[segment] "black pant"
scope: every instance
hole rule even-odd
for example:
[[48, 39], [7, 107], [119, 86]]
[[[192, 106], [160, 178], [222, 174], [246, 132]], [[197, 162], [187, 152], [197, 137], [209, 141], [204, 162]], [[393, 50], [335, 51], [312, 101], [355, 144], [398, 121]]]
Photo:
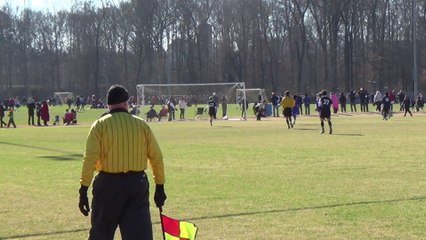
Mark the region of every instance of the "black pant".
[[28, 118], [28, 125], [35, 125], [34, 122], [34, 112], [33, 114], [29, 113]]
[[310, 115], [310, 104], [305, 104], [305, 115]]
[[1, 116], [0, 119], [0, 127], [7, 126], [7, 123], [3, 121], [3, 118], [5, 117]]
[[10, 126], [11, 125], [13, 125], [14, 128], [16, 128], [16, 125], [13, 119], [9, 119], [9, 121], [7, 125], [8, 129]]
[[147, 177], [144, 172], [131, 172], [120, 174], [113, 174], [100, 172], [96, 177], [93, 183], [93, 193], [91, 221], [92, 225], [90, 232], [89, 240], [113, 240], [117, 226], [119, 226], [121, 234], [123, 240], [152, 240], [152, 226], [149, 209], [149, 185]]
[[412, 116], [412, 114], [410, 110], [410, 108], [405, 108], [404, 116], [406, 116], [407, 112], [411, 115], [409, 116]]

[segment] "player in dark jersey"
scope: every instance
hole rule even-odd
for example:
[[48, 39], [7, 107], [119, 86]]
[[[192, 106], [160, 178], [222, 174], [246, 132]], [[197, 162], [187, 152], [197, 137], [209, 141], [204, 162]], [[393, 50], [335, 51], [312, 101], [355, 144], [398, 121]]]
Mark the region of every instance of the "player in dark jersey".
[[382, 110], [383, 120], [388, 120], [390, 117], [391, 99], [387, 91], [384, 96], [382, 102], [383, 106]]
[[330, 110], [331, 104], [332, 106], [332, 101], [327, 95], [327, 91], [325, 90], [323, 90], [321, 94], [322, 96], [320, 99], [319, 104], [319, 108], [320, 110], [319, 115], [321, 122], [321, 129], [322, 127], [321, 134], [325, 133], [324, 132], [324, 120], [326, 119], [328, 123], [329, 127], [329, 134], [332, 134], [331, 112]]
[[209, 97], [208, 108], [208, 113], [210, 117], [210, 125], [212, 126], [213, 117], [214, 119], [216, 115], [217, 104], [213, 99], [213, 97]]

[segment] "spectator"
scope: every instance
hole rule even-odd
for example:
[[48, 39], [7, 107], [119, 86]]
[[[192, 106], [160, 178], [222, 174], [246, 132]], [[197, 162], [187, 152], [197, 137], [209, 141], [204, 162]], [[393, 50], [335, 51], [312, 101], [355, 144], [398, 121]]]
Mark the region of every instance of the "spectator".
[[270, 100], [272, 104], [273, 108], [273, 117], [279, 117], [279, 96], [276, 95], [275, 92], [272, 92], [272, 95]]
[[35, 109], [36, 108], [35, 104], [35, 100], [31, 97], [30, 96], [27, 100], [28, 117], [28, 125], [35, 125], [34, 121]]
[[185, 110], [187, 107], [187, 103], [184, 98], [183, 96], [179, 101], [178, 106], [179, 104], [180, 115], [180, 119], [183, 120], [185, 119]]
[[41, 118], [41, 104], [42, 103], [38, 102], [36, 104], [36, 110], [37, 122], [37, 126], [41, 126], [41, 120], [40, 122]]
[[222, 118], [225, 118], [227, 115], [227, 102], [228, 100], [225, 95], [222, 95], [221, 99], [222, 113]]
[[63, 117], [63, 123], [64, 125], [68, 125], [72, 124], [73, 116], [73, 114], [68, 110], [70, 109], [66, 109], [65, 113]]
[[305, 93], [305, 95], [303, 99], [305, 110], [305, 115], [310, 115], [310, 111], [311, 99], [307, 93]]
[[48, 126], [47, 122], [48, 123], [50, 119], [49, 113], [49, 109], [48, 105], [46, 101], [43, 101], [41, 105], [41, 118], [43, 121], [44, 126]]
[[5, 112], [6, 110], [3, 104], [0, 103], [0, 127], [2, 128], [3, 126], [7, 126], [7, 124], [3, 121], [4, 115], [5, 117]]
[[405, 93], [401, 90], [397, 93], [397, 97], [400, 104], [400, 110], [401, 112], [404, 108]]
[[152, 105], [147, 113], [146, 112], [147, 121], [152, 121], [152, 119], [156, 117], [159, 118], [159, 117], [153, 106], [154, 105]]
[[16, 127], [16, 125], [14, 121], [14, 109], [13, 107], [9, 107], [8, 113], [9, 121], [8, 120], [7, 128], [9, 128], [11, 124], [12, 125], [13, 125], [15, 129]]
[[73, 116], [72, 120], [72, 124], [77, 124], [77, 112], [73, 109], [71, 109], [72, 116]]
[[351, 112], [357, 112], [356, 105], [356, 96], [355, 91], [350, 91], [349, 96], [350, 105], [351, 109]]
[[140, 112], [136, 105], [132, 104], [132, 108], [130, 112], [130, 114], [135, 115], [133, 116], [137, 116], [141, 113]]
[[55, 115], [53, 125], [59, 125], [60, 123], [59, 124], [60, 120], [60, 116], [59, 115]]
[[168, 109], [167, 107], [169, 116], [168, 118], [168, 122], [169, 121], [175, 120], [175, 105], [173, 97], [171, 97], [169, 101], [167, 103]]
[[166, 118], [168, 114], [168, 109], [163, 105], [159, 112], [158, 118], [158, 122], [159, 120], [160, 122], [163, 117]]
[[380, 91], [376, 91], [376, 94], [374, 96], [373, 103], [376, 107], [376, 111], [379, 112], [381, 112], [381, 107], [383, 99], [383, 97]]
[[340, 95], [339, 100], [341, 107], [341, 112], [346, 112], [346, 104], [347, 100], [345, 94], [342, 92]]
[[248, 106], [248, 101], [244, 98], [242, 98], [241, 101], [241, 108], [242, 112], [241, 113], [241, 117], [244, 119], [246, 119], [247, 115], [246, 117], [246, 112], [248, 108], [249, 104]]
[[330, 98], [332, 100], [332, 104], [333, 112], [335, 115], [338, 111], [339, 102], [337, 97], [336, 93], [332, 92], [331, 91]]

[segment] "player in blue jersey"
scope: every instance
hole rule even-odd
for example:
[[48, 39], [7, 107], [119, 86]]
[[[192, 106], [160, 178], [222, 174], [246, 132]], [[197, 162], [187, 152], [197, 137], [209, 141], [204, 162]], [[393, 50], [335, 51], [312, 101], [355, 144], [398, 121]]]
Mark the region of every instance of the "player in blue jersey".
[[332, 100], [327, 96], [327, 91], [325, 90], [323, 90], [321, 94], [322, 96], [319, 101], [319, 106], [320, 112], [319, 110], [319, 115], [321, 122], [321, 133], [322, 135], [325, 131], [324, 130], [324, 120], [327, 120], [329, 127], [329, 134], [332, 134], [332, 128], [331, 117], [331, 113], [330, 108], [332, 104]]
[[382, 110], [383, 120], [387, 120], [389, 119], [391, 115], [390, 113], [391, 103], [391, 99], [388, 93], [389, 92], [386, 92], [384, 98], [383, 96], [382, 103], [383, 107]]
[[210, 125], [212, 126], [213, 119], [214, 119], [216, 115], [217, 104], [214, 100], [213, 97], [209, 97], [208, 108], [208, 113], [210, 117]]

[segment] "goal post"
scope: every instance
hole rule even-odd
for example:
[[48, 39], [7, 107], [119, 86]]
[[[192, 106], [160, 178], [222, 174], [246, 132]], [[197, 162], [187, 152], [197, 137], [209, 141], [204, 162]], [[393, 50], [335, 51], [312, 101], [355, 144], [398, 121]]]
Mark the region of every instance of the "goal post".
[[[206, 107], [210, 97], [213, 97], [218, 104], [217, 119], [242, 119], [246, 120], [247, 116], [247, 107], [240, 108], [235, 104], [237, 101], [236, 89], [245, 89], [245, 82], [229, 82], [227, 83], [193, 83], [171, 84], [139, 84], [136, 86], [137, 94], [137, 102], [144, 110], [146, 105], [166, 105], [167, 100], [172, 98], [175, 99], [176, 103], [181, 99], [185, 99], [188, 105], [188, 112], [195, 112], [197, 108]], [[226, 107], [221, 103], [227, 103]], [[242, 95], [245, 99], [245, 94]]]
[[73, 92], [54, 92], [54, 97], [53, 97], [56, 103], [57, 104], [61, 105], [63, 104], [67, 104], [67, 99], [69, 98], [73, 99], [74, 97]]

